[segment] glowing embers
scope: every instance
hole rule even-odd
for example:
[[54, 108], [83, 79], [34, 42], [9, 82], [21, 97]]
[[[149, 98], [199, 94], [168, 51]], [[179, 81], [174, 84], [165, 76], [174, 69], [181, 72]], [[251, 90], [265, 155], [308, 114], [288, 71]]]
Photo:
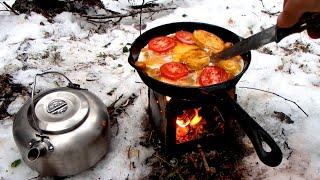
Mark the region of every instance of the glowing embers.
[[201, 111], [201, 107], [199, 108], [190, 109], [186, 110], [183, 110], [183, 114], [177, 116], [176, 121], [176, 144], [180, 144], [186, 142], [194, 140], [201, 138], [205, 132], [205, 127], [207, 123], [205, 119], [201, 116], [199, 114], [200, 109]]

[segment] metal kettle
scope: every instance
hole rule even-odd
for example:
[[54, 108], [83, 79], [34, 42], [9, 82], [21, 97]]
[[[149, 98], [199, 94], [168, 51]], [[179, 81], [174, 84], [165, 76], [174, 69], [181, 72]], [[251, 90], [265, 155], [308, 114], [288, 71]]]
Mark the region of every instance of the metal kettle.
[[[91, 167], [104, 157], [108, 150], [109, 138], [109, 117], [105, 106], [99, 98], [92, 93], [85, 89], [80, 88], [80, 86], [71, 82], [67, 77], [58, 72], [46, 72], [35, 76], [31, 97], [22, 107], [15, 116], [13, 124], [13, 137], [24, 161], [29, 167], [37, 171], [41, 176], [55, 176], [62, 177], [77, 174]], [[68, 87], [57, 88], [44, 91], [34, 97], [37, 76], [42, 76], [50, 73], [62, 75], [69, 81]]]

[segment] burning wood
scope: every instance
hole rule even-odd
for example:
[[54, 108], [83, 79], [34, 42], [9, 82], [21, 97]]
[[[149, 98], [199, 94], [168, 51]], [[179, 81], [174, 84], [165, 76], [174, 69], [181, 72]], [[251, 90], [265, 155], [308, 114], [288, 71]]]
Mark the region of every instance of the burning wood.
[[176, 143], [178, 144], [194, 140], [201, 138], [205, 131], [204, 125], [205, 126], [206, 125], [206, 121], [200, 116], [199, 115], [199, 110], [202, 108], [196, 108], [194, 109], [184, 110], [182, 115], [177, 116], [176, 121]]

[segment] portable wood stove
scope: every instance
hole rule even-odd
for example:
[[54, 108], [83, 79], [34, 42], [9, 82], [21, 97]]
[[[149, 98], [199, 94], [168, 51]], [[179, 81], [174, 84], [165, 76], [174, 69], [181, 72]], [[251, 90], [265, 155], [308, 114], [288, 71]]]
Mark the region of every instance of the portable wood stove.
[[[195, 149], [199, 145], [205, 148], [211, 148], [223, 144], [222, 141], [235, 141], [234, 133], [240, 134], [243, 138], [244, 133], [239, 129], [232, 114], [226, 109], [219, 109], [210, 99], [192, 100], [175, 98], [163, 95], [149, 88], [149, 116], [152, 120], [157, 130], [159, 130], [162, 142], [165, 146], [166, 152], [170, 154], [176, 154], [190, 151]], [[236, 99], [235, 88], [231, 88], [228, 92], [233, 99]]]

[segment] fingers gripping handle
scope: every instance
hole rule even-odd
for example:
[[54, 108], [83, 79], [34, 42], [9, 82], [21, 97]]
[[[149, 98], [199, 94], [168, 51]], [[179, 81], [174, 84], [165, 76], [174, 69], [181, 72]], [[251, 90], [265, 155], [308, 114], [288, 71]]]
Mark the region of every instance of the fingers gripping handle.
[[277, 28], [276, 35], [276, 41], [277, 43], [281, 41], [284, 38], [294, 33], [297, 33], [302, 32], [302, 31], [307, 29], [308, 31], [311, 30], [315, 32], [320, 32], [320, 13], [304, 13], [300, 19], [296, 24], [289, 28]]

